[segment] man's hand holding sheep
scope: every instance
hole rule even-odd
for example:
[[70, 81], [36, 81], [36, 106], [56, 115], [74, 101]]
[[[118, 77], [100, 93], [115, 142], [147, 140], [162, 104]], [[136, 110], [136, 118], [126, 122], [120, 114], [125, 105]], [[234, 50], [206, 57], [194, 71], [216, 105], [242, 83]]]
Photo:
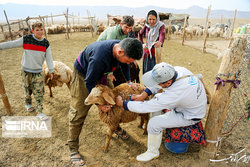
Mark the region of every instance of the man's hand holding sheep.
[[148, 95], [145, 91], [139, 95], [134, 94], [131, 96], [131, 100], [136, 101], [144, 101], [148, 96]]
[[100, 110], [102, 110], [102, 112], [106, 112], [110, 111], [112, 106], [110, 105], [97, 105]]
[[[145, 92], [141, 93], [140, 95], [136, 95], [136, 94], [131, 95], [131, 101], [144, 101], [148, 96], [149, 95]], [[116, 99], [116, 105], [122, 107], [123, 105], [123, 100], [121, 96], [117, 96]]]
[[53, 73], [49, 73], [49, 79], [52, 80], [54, 75]]

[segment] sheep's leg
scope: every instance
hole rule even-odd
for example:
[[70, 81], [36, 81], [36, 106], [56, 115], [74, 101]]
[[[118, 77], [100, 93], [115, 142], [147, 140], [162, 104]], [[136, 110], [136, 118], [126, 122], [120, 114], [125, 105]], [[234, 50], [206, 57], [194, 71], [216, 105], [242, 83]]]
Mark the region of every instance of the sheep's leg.
[[118, 126], [119, 125], [115, 126], [115, 128], [113, 127], [108, 127], [110, 128], [106, 137], [106, 140], [104, 150], [105, 153], [108, 152], [108, 148], [110, 143], [110, 141], [112, 137], [112, 135], [117, 128]]
[[143, 119], [145, 120], [145, 123], [143, 135], [147, 135], [148, 133], [147, 132], [147, 128], [149, 120], [149, 114], [145, 114], [147, 115], [144, 115]]
[[53, 97], [51, 86], [48, 86], [49, 88], [50, 93], [50, 97]]
[[139, 123], [138, 128], [143, 128], [144, 120], [143, 116], [140, 116], [141, 120], [140, 118], [140, 125]]
[[[149, 119], [149, 115], [148, 114], [144, 114], [139, 116], [141, 117], [140, 124], [139, 123], [138, 127], [144, 129], [143, 135], [147, 135], [147, 127]], [[144, 128], [143, 126], [144, 124]]]

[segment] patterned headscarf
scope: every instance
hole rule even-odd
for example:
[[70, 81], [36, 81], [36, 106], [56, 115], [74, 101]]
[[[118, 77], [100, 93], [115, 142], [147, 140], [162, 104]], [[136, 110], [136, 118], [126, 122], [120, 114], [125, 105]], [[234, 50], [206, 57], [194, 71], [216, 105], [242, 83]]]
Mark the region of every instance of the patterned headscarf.
[[[148, 34], [147, 44], [146, 44], [150, 54], [150, 58], [152, 58], [151, 51], [151, 49], [159, 36], [159, 32], [160, 28], [164, 23], [160, 21], [159, 13], [154, 10], [150, 10], [147, 15], [146, 19], [146, 23], [145, 25], [150, 28], [150, 30]], [[149, 15], [153, 15], [156, 16], [157, 21], [156, 21], [155, 25], [151, 27], [149, 23], [148, 22], [148, 17]]]

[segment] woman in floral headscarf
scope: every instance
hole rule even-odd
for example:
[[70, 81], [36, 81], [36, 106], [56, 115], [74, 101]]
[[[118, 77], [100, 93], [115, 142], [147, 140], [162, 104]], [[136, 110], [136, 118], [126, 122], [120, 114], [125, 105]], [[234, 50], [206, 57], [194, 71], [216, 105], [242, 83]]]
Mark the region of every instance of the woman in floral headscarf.
[[[161, 48], [163, 45], [163, 44], [165, 37], [165, 27], [164, 23], [160, 21], [159, 14], [154, 10], [150, 10], [147, 15], [146, 19], [146, 23], [144, 27], [142, 28], [138, 34], [138, 38], [143, 44], [144, 51], [143, 56], [143, 74], [153, 69], [154, 65], [161, 62], [161, 56], [160, 51], [161, 53]], [[145, 32], [146, 40], [146, 44], [143, 43], [143, 35]]]

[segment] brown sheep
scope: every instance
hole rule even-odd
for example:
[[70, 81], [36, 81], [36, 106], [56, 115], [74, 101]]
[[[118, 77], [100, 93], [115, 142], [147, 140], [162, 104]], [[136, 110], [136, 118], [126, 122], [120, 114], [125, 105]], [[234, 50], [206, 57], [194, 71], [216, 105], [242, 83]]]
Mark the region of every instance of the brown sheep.
[[122, 123], [127, 123], [135, 120], [139, 114], [143, 119], [141, 120], [143, 120], [139, 126], [142, 127], [143, 123], [145, 122], [144, 130], [143, 134], [147, 134], [147, 126], [149, 118], [149, 114], [140, 114], [128, 111], [123, 109], [122, 107], [116, 106], [115, 99], [119, 94], [123, 99], [129, 100], [130, 99], [130, 95], [135, 94], [139, 94], [143, 92], [145, 88], [143, 85], [139, 84], [133, 84], [136, 85], [136, 90], [132, 89], [127, 83], [124, 83], [112, 89], [107, 86], [102, 85], [98, 85], [94, 88], [93, 88], [88, 96], [85, 100], [85, 104], [88, 105], [94, 104], [103, 105], [109, 105], [111, 106], [111, 110], [107, 112], [103, 112], [99, 109], [99, 119], [106, 124], [109, 128], [108, 134], [107, 135], [104, 150], [104, 152], [107, 152], [112, 135], [115, 131], [121, 122]]
[[133, 28], [134, 30], [135, 35], [137, 38], [139, 31], [144, 27], [142, 25], [138, 24], [136, 26], [135, 24]]
[[97, 32], [96, 32], [99, 36], [105, 29], [105, 27], [103, 25], [99, 25], [97, 28]]
[[44, 80], [45, 86], [46, 84], [49, 88], [50, 92], [50, 97], [54, 97], [53, 96], [51, 88], [54, 87], [58, 86], [61, 87], [65, 83], [69, 89], [70, 85], [70, 83], [72, 79], [72, 71], [68, 66], [61, 62], [57, 61], [53, 61], [54, 67], [54, 75], [52, 80], [50, 80], [49, 75], [49, 70], [46, 63], [44, 63], [43, 68], [44, 76], [45, 74]]
[[11, 36], [10, 33], [11, 32], [5, 32], [3, 33], [4, 37], [4, 41], [8, 41], [11, 37], [12, 34], [12, 37], [14, 41], [19, 35], [20, 37], [20, 32], [18, 31], [13, 31], [12, 29], [11, 34]]
[[20, 28], [19, 31], [20, 35], [19, 33], [19, 36], [23, 36], [26, 35], [31, 34], [31, 33], [28, 28]]

